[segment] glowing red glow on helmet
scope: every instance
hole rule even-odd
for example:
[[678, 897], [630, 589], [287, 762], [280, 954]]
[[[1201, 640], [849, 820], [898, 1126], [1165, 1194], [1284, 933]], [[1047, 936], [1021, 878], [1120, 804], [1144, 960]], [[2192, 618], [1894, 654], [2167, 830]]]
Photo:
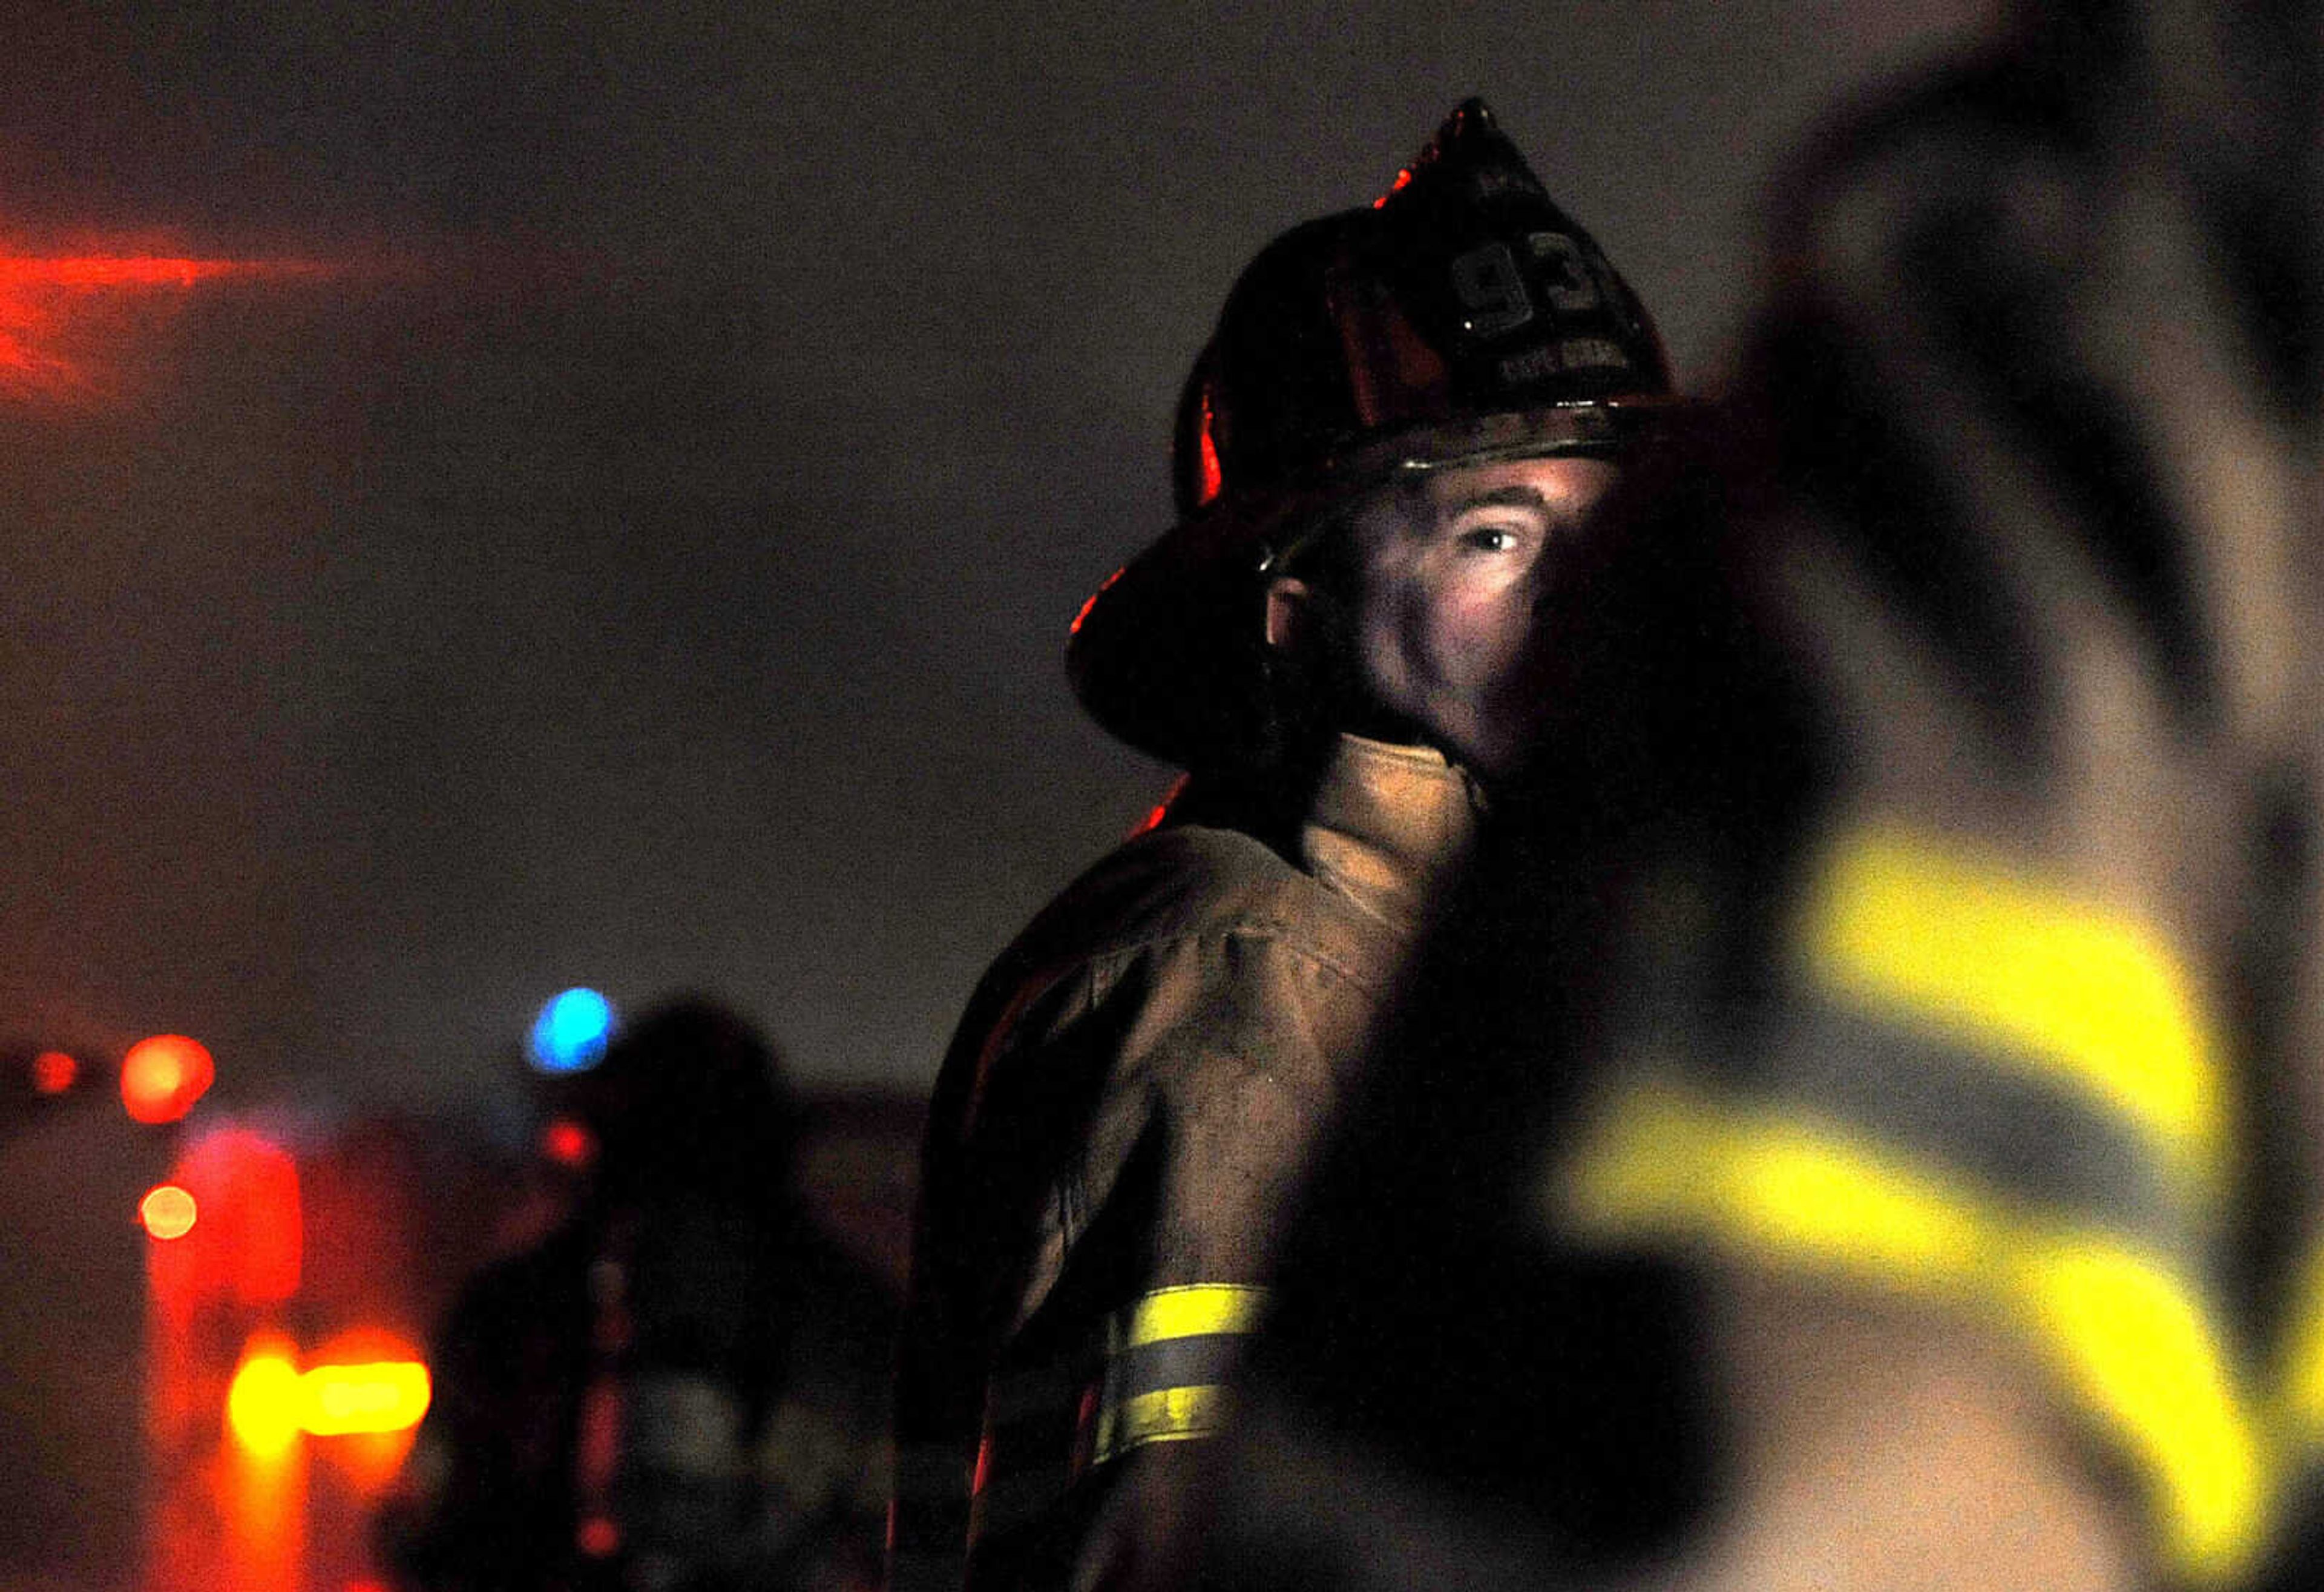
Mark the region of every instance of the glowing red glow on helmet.
[[1167, 820], [1173, 807], [1188, 787], [1191, 776], [1182, 775], [1172, 783], [1160, 801], [1129, 832], [1125, 838], [1132, 839], [1157, 829]]
[[1200, 479], [1198, 504], [1205, 506], [1220, 496], [1223, 485], [1223, 472], [1214, 436], [1214, 417], [1209, 387], [1205, 384], [1201, 397], [1198, 442]]
[[1384, 208], [1390, 196], [1406, 187], [1413, 180], [1413, 171], [1407, 168], [1399, 170], [1388, 193], [1373, 200], [1372, 208], [1377, 209]]
[[1106, 591], [1120, 579], [1125, 572], [1125, 567], [1116, 569], [1084, 603], [1069, 626], [1069, 634], [1078, 634], [1088, 616]]

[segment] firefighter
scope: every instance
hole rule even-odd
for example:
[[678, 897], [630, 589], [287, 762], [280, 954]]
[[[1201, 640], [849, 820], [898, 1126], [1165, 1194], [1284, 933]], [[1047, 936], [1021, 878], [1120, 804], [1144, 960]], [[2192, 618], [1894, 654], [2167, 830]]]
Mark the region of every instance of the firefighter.
[[1831, 129], [1780, 190], [1775, 281], [1714, 441], [1604, 512], [1585, 568], [1548, 592], [1532, 688], [1549, 708], [1536, 780], [1499, 804], [1476, 875], [1308, 1196], [1251, 1369], [1206, 1568], [1222, 1587], [2310, 1587], [2324, 1389], [2319, 868], [2319, 327], [2324, 327], [2317, 8], [2091, 4], [2024, 8], [2006, 38]]
[[969, 1004], [933, 1096], [897, 1396], [899, 1492], [890, 1527], [895, 1588], [1117, 1584], [1158, 1544], [1222, 1414], [1218, 1390], [1256, 1316], [1283, 1202], [1433, 907], [1462, 865], [1484, 792], [1514, 774], [1533, 736], [1514, 682], [1538, 597], [1622, 470], [1677, 409], [1666, 359], [1645, 310], [1590, 236], [1555, 205], [1481, 101], [1469, 101], [1377, 202], [1294, 228], [1266, 248], [1239, 279], [1183, 393], [1174, 446], [1177, 525], [1101, 588], [1075, 621], [1066, 662], [1082, 704], [1119, 739], [1189, 771], [1157, 821], [1073, 883], [1001, 958]]
[[553, 1103], [586, 1126], [595, 1148], [586, 1187], [572, 1217], [535, 1246], [488, 1266], [465, 1287], [435, 1347], [438, 1393], [407, 1465], [403, 1496], [383, 1522], [383, 1541], [404, 1586], [438, 1592], [861, 1592], [879, 1580], [879, 1513], [887, 1488], [884, 1356], [895, 1318], [889, 1287], [819, 1229], [793, 1176], [803, 1120], [767, 1043], [739, 1016], [708, 1001], [682, 997], [641, 1015], [589, 1070], [549, 1083]]

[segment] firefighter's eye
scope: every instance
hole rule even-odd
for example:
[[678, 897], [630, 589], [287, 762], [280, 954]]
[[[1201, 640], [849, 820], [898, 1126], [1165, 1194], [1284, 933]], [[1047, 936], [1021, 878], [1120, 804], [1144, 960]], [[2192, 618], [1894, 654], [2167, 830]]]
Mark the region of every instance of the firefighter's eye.
[[1459, 532], [1459, 543], [1465, 550], [1486, 553], [1504, 553], [1516, 551], [1522, 545], [1523, 532], [1518, 527], [1499, 523], [1488, 523], [1471, 526]]

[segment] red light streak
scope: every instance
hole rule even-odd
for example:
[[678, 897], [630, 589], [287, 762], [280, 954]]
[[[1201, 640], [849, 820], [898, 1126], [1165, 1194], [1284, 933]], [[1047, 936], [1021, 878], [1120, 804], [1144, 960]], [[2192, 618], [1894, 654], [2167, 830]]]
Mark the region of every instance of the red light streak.
[[44, 286], [71, 289], [153, 286], [191, 287], [200, 281], [250, 269], [253, 263], [147, 256], [112, 257], [92, 256], [34, 257], [0, 255], [0, 288], [21, 292]]
[[115, 339], [124, 329], [118, 317], [124, 305], [154, 303], [161, 295], [181, 296], [203, 285], [230, 279], [311, 277], [331, 274], [335, 268], [321, 262], [295, 259], [241, 259], [135, 252], [23, 255], [0, 248], [0, 398], [29, 399], [88, 395], [98, 390], [95, 366], [102, 358], [89, 345]]

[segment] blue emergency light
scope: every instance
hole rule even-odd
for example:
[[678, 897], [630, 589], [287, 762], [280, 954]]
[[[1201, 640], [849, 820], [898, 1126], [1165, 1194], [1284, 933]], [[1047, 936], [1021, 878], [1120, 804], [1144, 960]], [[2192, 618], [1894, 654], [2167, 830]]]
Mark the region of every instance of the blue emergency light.
[[542, 1071], [558, 1075], [584, 1070], [596, 1064], [604, 1056], [614, 1025], [613, 1008], [604, 995], [584, 986], [564, 990], [545, 1003], [529, 1032], [528, 1051], [532, 1066]]

